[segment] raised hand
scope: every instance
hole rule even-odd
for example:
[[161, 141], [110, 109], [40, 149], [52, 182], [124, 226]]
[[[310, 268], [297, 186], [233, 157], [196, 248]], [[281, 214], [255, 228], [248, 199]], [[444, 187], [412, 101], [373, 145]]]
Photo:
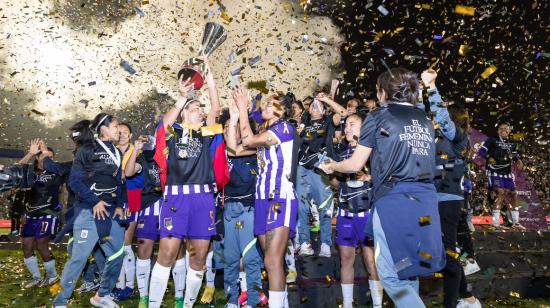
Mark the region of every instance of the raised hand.
[[320, 92], [316, 95], [316, 99], [322, 102], [325, 102], [328, 98], [329, 100], [329, 96], [326, 93]]
[[245, 110], [247, 110], [250, 101], [249, 100], [249, 91], [245, 88], [236, 88], [232, 93], [232, 97], [235, 102], [236, 105], [240, 111]]
[[434, 88], [435, 88], [435, 81], [437, 77], [437, 73], [436, 71], [432, 69], [429, 69], [422, 72], [421, 77], [423, 83], [425, 87]]
[[178, 79], [178, 91], [181, 97], [186, 98], [188, 98], [189, 94], [189, 92], [193, 89], [194, 85], [190, 80], [190, 78], [189, 78], [184, 81], [182, 77], [179, 81]]
[[33, 139], [32, 139], [30, 143], [29, 152], [30, 154], [35, 155], [39, 154], [41, 151], [40, 147], [41, 139], [37, 138]]
[[140, 136], [135, 140], [134, 145], [135, 149], [140, 150], [142, 150], [144, 145], [148, 140], [148, 137], [144, 135], [143, 135], [141, 136]]

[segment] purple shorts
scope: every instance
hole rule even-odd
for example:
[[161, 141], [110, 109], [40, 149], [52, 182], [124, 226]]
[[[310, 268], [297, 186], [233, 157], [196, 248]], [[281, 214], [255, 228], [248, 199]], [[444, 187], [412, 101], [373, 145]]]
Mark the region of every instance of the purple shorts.
[[58, 230], [58, 226], [59, 222], [58, 217], [54, 215], [48, 215], [36, 217], [30, 217], [25, 215], [25, 220], [21, 228], [21, 237], [30, 237], [39, 238], [50, 237], [54, 237]]
[[180, 239], [188, 238], [210, 240], [216, 233], [216, 215], [215, 204], [213, 196], [213, 190], [211, 186], [202, 184], [203, 185], [182, 185], [166, 186], [164, 196], [160, 202], [160, 217], [159, 221], [160, 229], [160, 238], [173, 237]]
[[359, 245], [362, 247], [373, 246], [373, 242], [366, 236], [365, 231], [369, 215], [367, 211], [356, 213], [347, 212], [339, 208], [336, 225], [336, 232], [335, 241], [338, 246], [357, 247]]
[[298, 199], [276, 199], [270, 200], [260, 199], [256, 199], [255, 203], [254, 222], [254, 231], [255, 235], [262, 235], [269, 231], [279, 227], [285, 226], [290, 228], [289, 237], [292, 238], [295, 236], [298, 205]]
[[[137, 220], [138, 212], [130, 212], [128, 216], [127, 217], [127, 221], [128, 223], [137, 222]], [[123, 206], [124, 211], [126, 211], [128, 207], [128, 203], [124, 203]]]
[[509, 174], [505, 175], [489, 172], [488, 175], [489, 188], [494, 190], [498, 188], [507, 189], [514, 191], [515, 189], [514, 175], [513, 174]]
[[137, 224], [136, 228], [137, 232], [137, 239], [146, 239], [155, 241], [159, 239], [159, 225], [160, 203], [160, 199], [153, 204], [137, 213], [136, 218]]

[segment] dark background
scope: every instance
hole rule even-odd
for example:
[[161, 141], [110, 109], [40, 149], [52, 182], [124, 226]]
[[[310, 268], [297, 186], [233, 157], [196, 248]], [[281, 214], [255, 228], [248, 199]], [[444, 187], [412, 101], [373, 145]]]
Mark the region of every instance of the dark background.
[[[513, 126], [513, 131], [535, 145], [546, 145], [549, 137], [548, 78], [548, 62], [550, 55], [548, 40], [549, 22], [549, 1], [437, 1], [433, 2], [397, 1], [314, 1], [305, 7], [308, 14], [331, 17], [340, 28], [347, 42], [341, 48], [343, 60], [342, 75], [345, 81], [343, 93], [363, 98], [375, 98], [375, 87], [377, 75], [385, 70], [382, 60], [390, 67], [401, 66], [420, 73], [434, 63], [433, 68], [438, 71], [437, 85], [445, 100], [463, 103], [469, 108], [473, 117], [472, 126], [489, 135], [496, 135], [495, 125], [500, 121], [509, 121]], [[475, 7], [475, 16], [468, 16], [455, 13], [456, 4]], [[481, 79], [480, 74], [491, 65], [495, 65], [498, 70], [486, 79]], [[469, 53], [464, 57], [458, 53], [461, 44], [469, 45]], [[376, 8], [382, 4], [390, 14], [385, 16]], [[440, 40], [433, 37], [437, 35], [443, 36]], [[466, 97], [473, 100], [466, 103]]]

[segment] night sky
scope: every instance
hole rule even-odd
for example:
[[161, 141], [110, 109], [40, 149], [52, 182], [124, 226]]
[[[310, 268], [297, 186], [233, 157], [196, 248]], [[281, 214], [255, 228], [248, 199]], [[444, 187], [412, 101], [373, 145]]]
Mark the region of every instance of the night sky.
[[[437, 1], [433, 2], [398, 1], [322, 1], [302, 2], [309, 14], [331, 16], [336, 25], [340, 27], [347, 41], [341, 48], [343, 60], [343, 76], [346, 82], [346, 93], [350, 90], [358, 97], [375, 98], [374, 90], [378, 74], [386, 69], [382, 63], [382, 59], [389, 67], [402, 66], [419, 73], [431, 66], [438, 71], [438, 86], [445, 100], [464, 103], [473, 114], [472, 126], [490, 135], [496, 135], [495, 125], [499, 121], [509, 121], [513, 126], [516, 137], [525, 136], [530, 143], [545, 144], [549, 137], [548, 79], [550, 51], [548, 47], [548, 21], [549, 1]], [[455, 13], [456, 5], [470, 6], [474, 10], [474, 16]], [[497, 70], [485, 79], [479, 76], [492, 64]], [[467, 45], [467, 51], [461, 55], [459, 51], [461, 45]]]

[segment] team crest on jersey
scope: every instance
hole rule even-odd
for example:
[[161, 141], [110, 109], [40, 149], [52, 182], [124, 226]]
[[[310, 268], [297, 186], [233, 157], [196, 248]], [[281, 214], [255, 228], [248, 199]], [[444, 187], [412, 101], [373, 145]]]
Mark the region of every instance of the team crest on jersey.
[[81, 229], [81, 233], [80, 236], [82, 239], [86, 239], [88, 236], [88, 231], [87, 229], [83, 229], [82, 231]]
[[166, 217], [168, 218], [164, 218], [164, 227], [168, 230], [172, 230], [173, 227], [172, 222], [172, 218], [170, 217]]

